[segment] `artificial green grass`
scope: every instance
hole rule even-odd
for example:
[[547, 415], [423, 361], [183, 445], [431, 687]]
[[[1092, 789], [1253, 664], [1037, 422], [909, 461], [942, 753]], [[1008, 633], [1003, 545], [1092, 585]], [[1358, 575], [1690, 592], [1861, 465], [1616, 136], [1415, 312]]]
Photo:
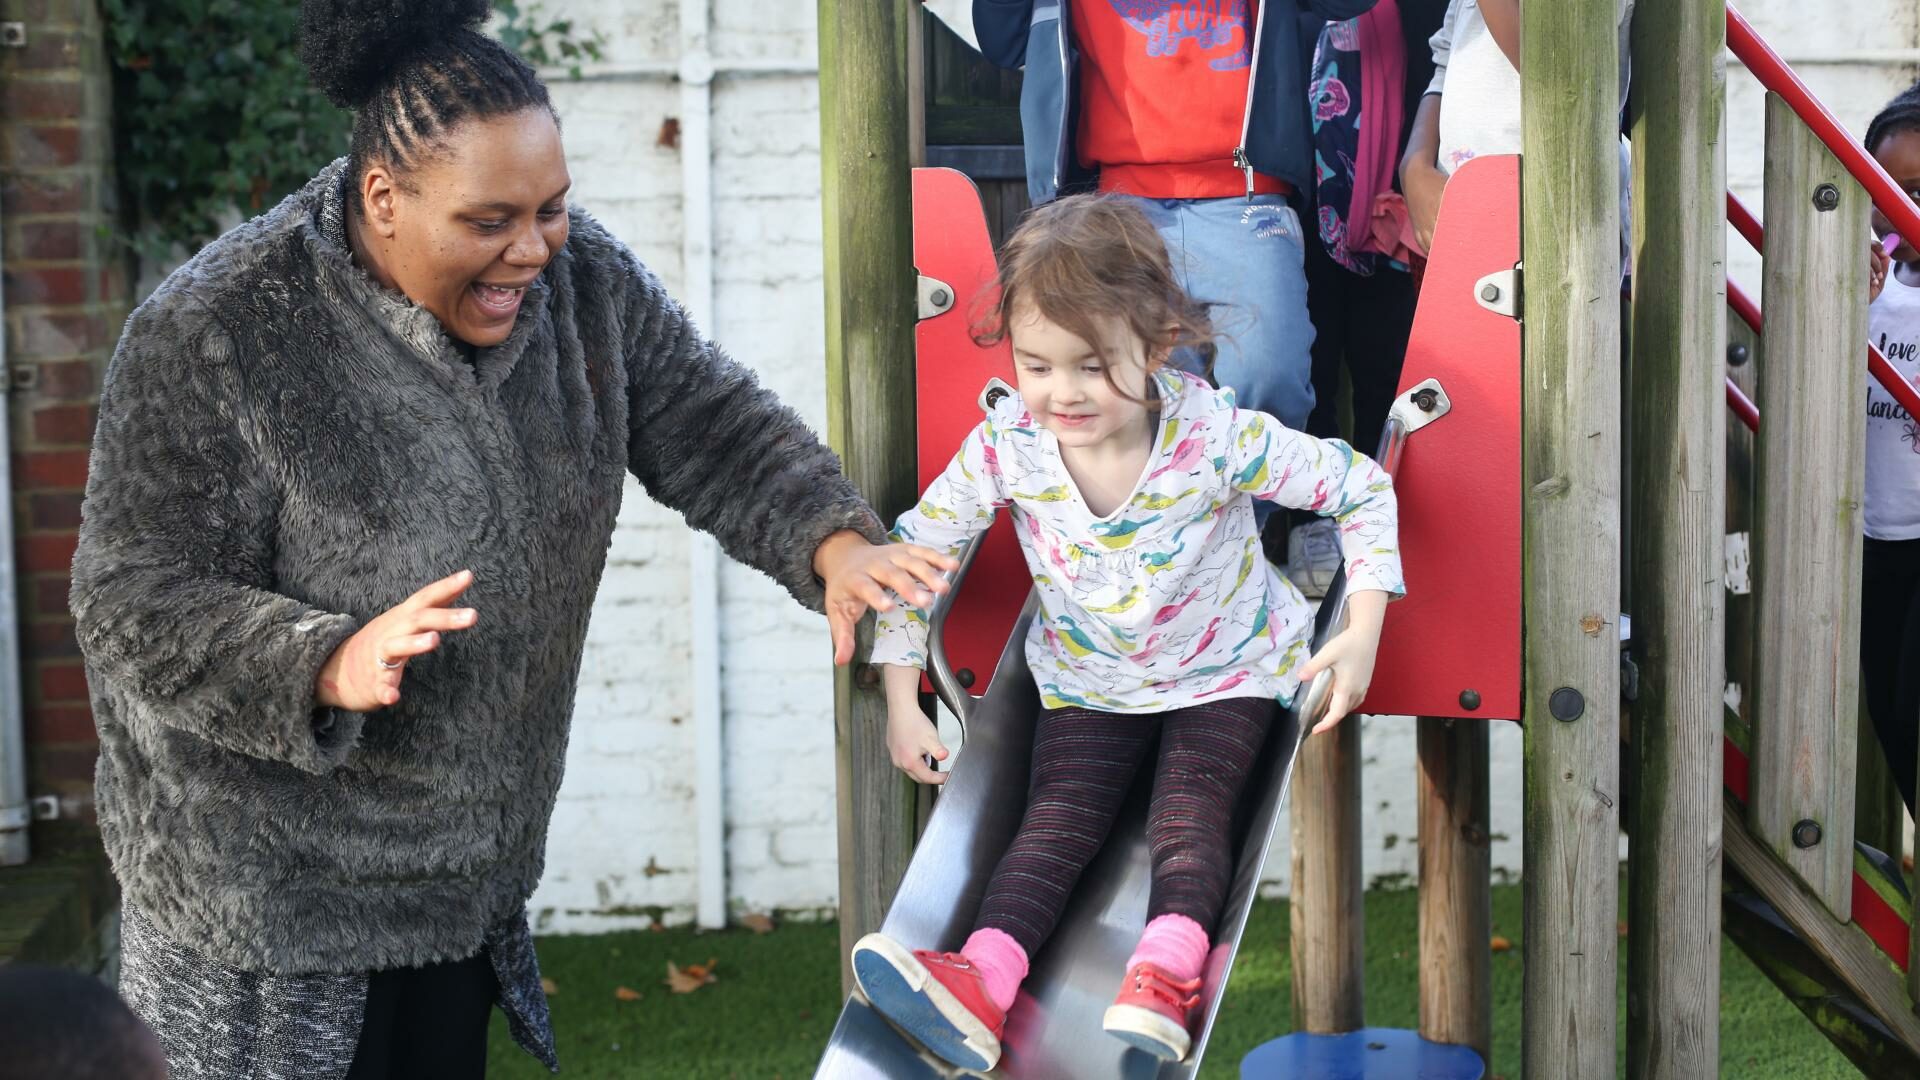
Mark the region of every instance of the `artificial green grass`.
[[[705, 934], [684, 930], [540, 939], [542, 970], [557, 986], [551, 1002], [564, 1076], [594, 1078], [671, 1078], [683, 1080], [802, 1080], [811, 1076], [840, 1007], [838, 933], [833, 924], [787, 924], [764, 936], [739, 930]], [[1858, 1074], [1730, 943], [1722, 950], [1721, 1078], [1844, 1079]], [[1208, 1052], [1206, 1075], [1237, 1078], [1239, 1059], [1255, 1046], [1290, 1029], [1286, 902], [1256, 904]], [[1417, 1027], [1417, 894], [1406, 890], [1370, 893], [1366, 898], [1366, 985], [1368, 1022], [1380, 1027]], [[1521, 888], [1510, 885], [1493, 890], [1493, 932], [1513, 939], [1515, 948], [1492, 959], [1494, 1025], [1493, 1076], [1520, 1077]], [[513, 1045], [496, 1013], [489, 1076], [531, 1079], [549, 1074]], [[716, 981], [690, 994], [673, 994], [664, 984], [667, 963], [703, 963], [717, 958]], [[1621, 943], [1621, 1045], [1624, 1052], [1625, 943]], [[644, 995], [639, 1001], [617, 1001], [614, 990], [623, 985]]]

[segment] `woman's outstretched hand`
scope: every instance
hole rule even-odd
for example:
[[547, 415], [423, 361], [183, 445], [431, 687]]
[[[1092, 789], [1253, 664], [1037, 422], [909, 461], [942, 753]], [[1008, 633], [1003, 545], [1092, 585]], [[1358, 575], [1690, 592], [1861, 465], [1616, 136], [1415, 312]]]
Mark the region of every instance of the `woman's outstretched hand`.
[[1299, 675], [1303, 691], [1322, 670], [1332, 670], [1333, 686], [1325, 715], [1311, 731], [1314, 735], [1331, 729], [1364, 700], [1373, 673], [1388, 594], [1377, 590], [1363, 590], [1348, 595], [1348, 626], [1330, 640], [1301, 667]]
[[450, 607], [472, 585], [473, 572], [464, 570], [425, 587], [400, 604], [373, 619], [336, 649], [316, 678], [316, 700], [323, 706], [363, 713], [391, 706], [401, 700], [400, 686], [408, 660], [437, 649], [443, 633], [471, 628], [478, 620], [474, 609]]
[[843, 530], [830, 536], [819, 545], [814, 557], [814, 572], [825, 584], [824, 608], [830, 622], [835, 665], [844, 665], [853, 659], [856, 623], [869, 610], [886, 611], [894, 605], [887, 592], [891, 590], [917, 608], [930, 607], [936, 594], [945, 593], [949, 587], [942, 575], [956, 568], [958, 561], [933, 549], [911, 544], [873, 545], [857, 533]]

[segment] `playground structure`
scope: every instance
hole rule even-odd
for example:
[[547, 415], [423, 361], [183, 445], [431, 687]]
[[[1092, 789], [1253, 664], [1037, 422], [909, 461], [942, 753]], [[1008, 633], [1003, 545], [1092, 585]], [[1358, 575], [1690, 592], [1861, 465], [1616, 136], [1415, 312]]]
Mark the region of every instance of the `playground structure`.
[[[1524, 158], [1475, 161], [1450, 183], [1401, 390], [1438, 379], [1450, 412], [1407, 438], [1400, 485], [1410, 598], [1391, 609], [1370, 711], [1420, 716], [1420, 1036], [1489, 1055], [1486, 719], [1517, 718], [1525, 725], [1525, 1075], [1590, 1077], [1614, 1074], [1620, 824], [1629, 832], [1627, 1075], [1698, 1078], [1716, 1073], [1721, 927], [1867, 1075], [1920, 1076], [1919, 947], [1878, 743], [1859, 732], [1857, 673], [1862, 419], [1859, 359], [1917, 417], [1920, 398], [1866, 343], [1862, 239], [1870, 201], [1906, 236], [1920, 236], [1920, 214], [1732, 9], [1708, 0], [1642, 6], [1634, 22], [1634, 299], [1625, 320], [1619, 303], [1613, 0], [1524, 0]], [[913, 196], [939, 173], [908, 174], [924, 155], [918, 11], [904, 1], [820, 0], [831, 436], [854, 479], [885, 516], [916, 499], [931, 450], [935, 470], [976, 417], [982, 379], [952, 351], [934, 352], [955, 383], [929, 380], [930, 349], [959, 350], [972, 278], [940, 277]], [[935, 816], [886, 759], [877, 672], [858, 666], [837, 676], [843, 942], [881, 926], [925, 944], [953, 947], [971, 913], [963, 890], [922, 888], [909, 868], [918, 834], [974, 878], [1018, 821], [1019, 727], [995, 722], [1021, 686], [1009, 615], [1025, 585], [973, 600], [1022, 568], [989, 538], [951, 612], [942, 695], [968, 722], [968, 741]], [[1324, 1037], [1362, 1030], [1358, 724], [1298, 743], [1299, 719], [1275, 731], [1215, 962], [1224, 977], [1288, 769], [1295, 786], [1293, 932], [1295, 1030]], [[1060, 939], [1037, 956], [1029, 1032], [1009, 1029], [1006, 1075], [1191, 1076], [1100, 1059], [1070, 997], [1106, 997], [1119, 970], [1086, 980], [1134, 930], [1114, 903], [1144, 861], [1117, 842], [1090, 873]], [[1765, 238], [1755, 217], [1724, 192], [1722, 42], [1768, 87]], [[862, 1024], [852, 1000], [820, 1075], [919, 1076], [908, 1062], [861, 1058], [861, 1037], [888, 1052], [884, 1025]], [[1724, 276], [1724, 220], [1766, 253], [1761, 308]], [[1752, 535], [1752, 595], [1727, 596], [1725, 536]], [[1631, 580], [1631, 645], [1622, 655], [1622, 584]], [[1486, 478], [1461, 488], [1456, 465], [1473, 458]], [[994, 671], [977, 706], [966, 673]], [[932, 232], [979, 228], [948, 213]], [[1627, 318], [1633, 351], [1624, 377], [1620, 346]], [[1745, 690], [1736, 709], [1725, 704], [1729, 679]]]

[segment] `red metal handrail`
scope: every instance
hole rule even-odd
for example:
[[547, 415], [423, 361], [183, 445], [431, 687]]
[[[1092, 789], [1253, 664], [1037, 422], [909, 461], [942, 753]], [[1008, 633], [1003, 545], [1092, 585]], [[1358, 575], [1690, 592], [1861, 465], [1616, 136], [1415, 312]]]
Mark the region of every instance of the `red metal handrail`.
[[[1902, 376], [1870, 341], [1868, 347], [1868, 369], [1885, 390], [1912, 416], [1920, 417], [1920, 390]], [[1727, 218], [1756, 251], [1764, 255], [1765, 233], [1760, 221], [1734, 193], [1727, 192]], [[1728, 303], [1756, 333], [1760, 333], [1761, 309], [1730, 279], [1727, 283]], [[1729, 405], [1747, 422], [1747, 417], [1732, 398], [1740, 389], [1729, 380]], [[1758, 415], [1756, 411], [1748, 428], [1757, 431]], [[1910, 201], [1905, 203], [1910, 210], [1916, 209]], [[1753, 403], [1746, 401], [1746, 407], [1751, 408]]]
[[1728, 47], [1767, 90], [1780, 95], [1867, 191], [1873, 203], [1903, 237], [1920, 237], [1920, 211], [1864, 147], [1856, 141], [1730, 3], [1726, 7]]
[[1759, 220], [1736, 194], [1728, 190], [1726, 198], [1728, 220], [1758, 254], [1764, 251], [1764, 232]]

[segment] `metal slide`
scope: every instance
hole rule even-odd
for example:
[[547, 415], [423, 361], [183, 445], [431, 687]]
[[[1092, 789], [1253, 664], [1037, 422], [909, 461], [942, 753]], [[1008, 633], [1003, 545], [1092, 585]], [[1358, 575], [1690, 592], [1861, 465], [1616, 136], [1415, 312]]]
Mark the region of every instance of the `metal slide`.
[[[1331, 683], [1324, 672], [1299, 696], [1296, 709], [1278, 714], [1236, 815], [1236, 869], [1208, 960], [1199, 1023], [1186, 1061], [1164, 1062], [1105, 1033], [1101, 1018], [1117, 992], [1146, 919], [1151, 869], [1144, 825], [1153, 769], [1143, 767], [1104, 848], [1084, 873], [1055, 934], [1033, 960], [1029, 977], [1008, 1017], [1001, 1060], [990, 1075], [1015, 1080], [1183, 1080], [1197, 1075], [1280, 815], [1279, 810], [1303, 732], [1324, 709]], [[1033, 729], [1041, 706], [1022, 651], [1035, 606], [1030, 598], [1006, 644], [997, 672], [983, 697], [973, 698], [951, 670], [942, 641], [945, 616], [981, 541], [975, 538], [949, 591], [930, 612], [929, 671], [937, 694], [962, 722], [965, 739], [881, 930], [911, 948], [958, 949], [969, 932], [992, 872], [1018, 828], [1025, 809]], [[891, 1026], [856, 992], [847, 1000], [816, 1074], [816, 1080], [911, 1080], [984, 1075], [941, 1062]], [[1436, 382], [1412, 388], [1397, 401], [1377, 461], [1393, 473], [1409, 433], [1445, 414], [1451, 406]], [[1344, 577], [1339, 576], [1321, 606], [1314, 642], [1316, 651], [1344, 617]]]

